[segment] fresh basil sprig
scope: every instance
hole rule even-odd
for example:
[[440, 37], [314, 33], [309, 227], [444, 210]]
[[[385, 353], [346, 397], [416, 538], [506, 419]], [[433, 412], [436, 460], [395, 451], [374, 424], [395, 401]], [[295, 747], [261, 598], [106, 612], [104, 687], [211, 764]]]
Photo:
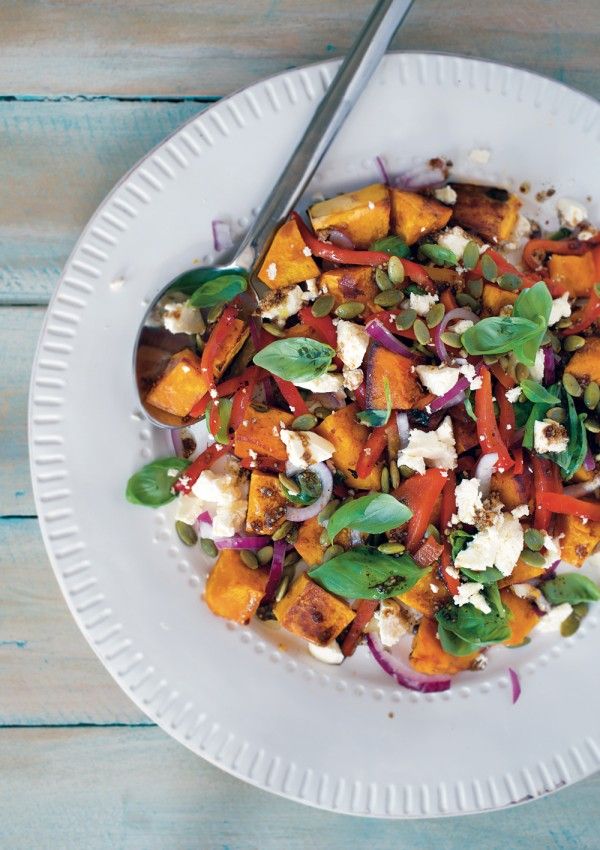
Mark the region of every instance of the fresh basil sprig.
[[[510, 636], [510, 611], [504, 606], [499, 598], [497, 585], [493, 584], [488, 586], [483, 592], [487, 599], [492, 609], [490, 613], [484, 614], [474, 606], [469, 604], [458, 607], [451, 602], [436, 613], [435, 617], [440, 627], [439, 632], [443, 648], [453, 654], [464, 655], [486, 646], [502, 642]], [[455, 637], [449, 638], [448, 633]], [[452, 642], [453, 648], [448, 648]]]
[[218, 305], [228, 303], [247, 289], [247, 280], [243, 275], [236, 273], [219, 276], [208, 280], [202, 283], [194, 292], [189, 299], [190, 306], [198, 308], [207, 308]]
[[407, 522], [412, 516], [412, 511], [405, 505], [390, 494], [380, 493], [371, 493], [348, 502], [339, 508], [328, 520], [327, 531], [331, 542], [341, 530], [347, 528], [373, 534], [381, 533], [400, 526]]
[[410, 555], [391, 556], [383, 554], [373, 547], [360, 546], [332, 558], [310, 572], [310, 577], [328, 591], [344, 597], [366, 599], [384, 599], [404, 593], [411, 589], [424, 574], [422, 568], [418, 566]]
[[564, 480], [570, 479], [581, 466], [586, 456], [588, 448], [587, 433], [584, 423], [587, 417], [585, 413], [577, 413], [573, 399], [569, 394], [563, 393], [567, 403], [567, 420], [566, 425], [569, 437], [567, 448], [558, 454], [554, 453], [551, 458], [562, 470]]
[[386, 410], [380, 410], [374, 409], [362, 411], [357, 414], [357, 420], [362, 424], [372, 427], [380, 427], [386, 425], [391, 414], [392, 404], [391, 392], [388, 378], [385, 375], [383, 379], [384, 390], [386, 401]]
[[562, 574], [551, 580], [544, 582], [541, 587], [544, 596], [551, 605], [558, 605], [564, 603], [576, 604], [600, 600], [600, 587], [584, 575], [574, 573]]
[[160, 507], [172, 501], [177, 496], [171, 489], [179, 476], [189, 465], [189, 461], [178, 457], [168, 457], [151, 462], [131, 476], [128, 481], [125, 494], [128, 501], [135, 504], [153, 507]]
[[369, 251], [388, 253], [388, 254], [402, 258], [407, 258], [410, 254], [410, 248], [399, 236], [387, 236], [373, 242], [369, 247]]
[[[233, 402], [231, 398], [223, 398], [218, 400], [218, 407], [217, 405], [219, 428], [214, 436], [216, 442], [224, 445], [229, 442], [229, 424]], [[207, 424], [210, 420], [211, 412], [215, 402], [211, 401], [207, 406], [205, 416]]]
[[463, 567], [461, 567], [460, 572], [472, 582], [478, 582], [484, 585], [493, 585], [504, 577], [500, 570], [495, 567], [488, 567], [482, 571], [471, 570]]
[[456, 529], [449, 534], [449, 539], [451, 547], [452, 561], [456, 560], [457, 555], [474, 539], [474, 535], [468, 533], [460, 529]]
[[254, 363], [281, 378], [289, 381], [308, 382], [317, 378], [326, 372], [335, 354], [335, 350], [326, 344], [304, 337], [281, 339], [268, 345], [256, 354], [253, 359]]
[[431, 243], [426, 243], [420, 246], [419, 251], [423, 256], [430, 260], [435, 264], [441, 266], [456, 266], [458, 263], [458, 259], [455, 253], [451, 250], [443, 246]]
[[560, 396], [543, 387], [539, 382], [530, 379], [526, 379], [520, 382], [521, 389], [526, 398], [535, 403], [542, 403], [550, 405], [555, 405], [560, 404]]

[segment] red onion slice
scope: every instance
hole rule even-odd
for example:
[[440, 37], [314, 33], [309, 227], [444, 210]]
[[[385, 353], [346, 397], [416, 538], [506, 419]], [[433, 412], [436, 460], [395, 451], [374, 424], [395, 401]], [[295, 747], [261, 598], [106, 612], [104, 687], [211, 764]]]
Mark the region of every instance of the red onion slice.
[[198, 522], [202, 522], [210, 524], [212, 524], [212, 517], [211, 517], [209, 512], [208, 511], [204, 511], [200, 514], [199, 514], [196, 521]]
[[182, 458], [183, 456], [183, 446], [181, 438], [180, 429], [170, 429], [170, 434], [175, 454], [177, 457]]
[[520, 679], [518, 675], [514, 669], [508, 667], [508, 672], [510, 677], [512, 690], [512, 700], [513, 706], [517, 701], [521, 694], [521, 688]]
[[555, 383], [556, 377], [556, 364], [554, 352], [550, 346], [543, 347], [544, 357], [544, 383], [549, 384]]
[[411, 359], [420, 359], [418, 354], [417, 354], [401, 342], [383, 325], [381, 321], [375, 318], [371, 320], [366, 324], [365, 329], [370, 337], [384, 348], [392, 352]]
[[273, 555], [268, 580], [263, 599], [263, 603], [267, 603], [272, 602], [276, 591], [282, 577], [284, 564], [287, 548], [287, 543], [283, 540], [278, 540], [273, 543]]
[[586, 471], [593, 471], [595, 468], [595, 460], [589, 448], [587, 452], [582, 465]]
[[375, 159], [376, 164], [381, 174], [382, 180], [384, 184], [390, 185], [389, 176], [384, 163], [382, 157], [378, 155]]
[[478, 479], [481, 493], [484, 498], [489, 496], [491, 485], [491, 479], [494, 467], [498, 459], [498, 453], [488, 453], [482, 455], [479, 460], [475, 469], [475, 477]]
[[271, 538], [264, 536], [235, 536], [228, 538], [213, 539], [218, 550], [227, 549], [234, 549], [238, 550], [242, 549], [257, 550], [268, 544]]
[[257, 353], [261, 348], [261, 329], [260, 322], [258, 318], [253, 316], [249, 318], [248, 323], [251, 338], [253, 346]]
[[451, 687], [451, 681], [448, 677], [434, 676], [428, 676], [421, 674], [409, 667], [405, 661], [400, 659], [397, 654], [393, 654], [385, 649], [377, 633], [370, 633], [366, 636], [368, 648], [377, 662], [387, 674], [394, 678], [399, 685], [408, 689], [425, 693], [441, 692], [447, 690]]
[[465, 376], [461, 376], [453, 387], [443, 395], [430, 402], [428, 406], [432, 413], [451, 405], [457, 404], [459, 401], [458, 397], [461, 393], [464, 400], [464, 393], [469, 386], [469, 381]]
[[576, 484], [564, 488], [563, 493], [568, 496], [577, 498], [594, 492], [600, 488], [600, 475], [597, 475], [589, 481]]
[[288, 507], [286, 513], [287, 519], [293, 522], [302, 522], [319, 514], [322, 509], [329, 503], [333, 490], [333, 476], [327, 465], [323, 462], [307, 468], [317, 474], [321, 480], [322, 488], [321, 494], [313, 504], [301, 508], [295, 507]]
[[342, 231], [335, 229], [328, 230], [328, 241], [341, 248], [354, 249], [354, 244], [350, 238]]
[[229, 223], [221, 220], [216, 219], [211, 222], [212, 229], [213, 243], [215, 251], [221, 251], [233, 247], [233, 241], [231, 235], [231, 231]]
[[475, 323], [479, 321], [479, 317], [474, 312], [468, 308], [461, 308], [459, 307], [447, 312], [441, 322], [433, 330], [433, 335], [436, 352], [439, 359], [443, 362], [449, 360], [449, 356], [445, 345], [441, 339], [441, 335], [452, 321], [465, 320], [469, 320]]

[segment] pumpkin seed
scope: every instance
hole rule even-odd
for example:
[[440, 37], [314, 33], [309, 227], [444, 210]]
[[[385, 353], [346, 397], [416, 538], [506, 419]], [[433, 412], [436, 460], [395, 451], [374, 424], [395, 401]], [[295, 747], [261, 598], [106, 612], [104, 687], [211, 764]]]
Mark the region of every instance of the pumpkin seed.
[[483, 281], [480, 279], [475, 279], [468, 282], [467, 287], [469, 293], [472, 297], [476, 299], [480, 299], [482, 295], [483, 289]]
[[584, 427], [589, 431], [596, 434], [600, 432], [600, 423], [598, 420], [591, 418], [587, 418], [584, 423]]
[[389, 467], [391, 484], [393, 489], [395, 489], [399, 486], [400, 482], [400, 475], [398, 466], [396, 461], [391, 461]]
[[562, 379], [563, 386], [567, 393], [574, 397], [579, 397], [582, 395], [583, 391], [581, 386], [577, 380], [572, 374], [565, 372]]
[[293, 526], [293, 522], [286, 520], [281, 526], [272, 533], [272, 540], [275, 541], [282, 540], [291, 530]]
[[490, 355], [484, 355], [483, 358], [485, 364], [488, 365], [492, 365], [498, 362], [498, 356]]
[[356, 318], [364, 312], [365, 308], [364, 304], [354, 301], [348, 301], [338, 306], [335, 311], [335, 315], [343, 319], [349, 319]]
[[569, 637], [573, 635], [578, 631], [581, 621], [579, 617], [573, 612], [560, 624], [560, 633], [562, 637]]
[[395, 319], [395, 323], [398, 330], [405, 330], [412, 327], [417, 317], [416, 311], [410, 308], [400, 312]]
[[405, 465], [401, 465], [399, 468], [400, 475], [404, 478], [411, 478], [414, 474], [415, 470]]
[[426, 321], [427, 327], [431, 328], [435, 327], [440, 324], [445, 314], [445, 306], [441, 303], [437, 303], [430, 309], [426, 317]]
[[381, 544], [377, 547], [380, 552], [384, 554], [400, 554], [404, 553], [406, 548], [403, 544], [395, 542], [388, 542]]
[[381, 479], [380, 488], [383, 493], [389, 493], [390, 489], [390, 478], [389, 471], [387, 467], [383, 467], [381, 474]]
[[277, 337], [285, 337], [285, 331], [274, 324], [269, 322], [262, 322], [262, 328], [271, 335]]
[[417, 319], [414, 323], [413, 327], [417, 341], [423, 345], [428, 344], [431, 340], [430, 333], [425, 323], [421, 319]]
[[458, 305], [462, 307], [468, 307], [475, 310], [478, 306], [478, 301], [466, 292], [461, 292], [456, 295], [456, 300]]
[[271, 561], [273, 556], [273, 546], [267, 545], [258, 550], [256, 554], [258, 561], [261, 566], [265, 565]]
[[319, 419], [323, 419], [330, 415], [331, 410], [327, 408], [322, 406], [318, 406], [318, 407], [314, 409], [314, 415], [318, 417]]
[[198, 540], [198, 536], [193, 526], [187, 524], [181, 521], [176, 521], [175, 528], [180, 540], [187, 546], [194, 546]]
[[584, 402], [587, 408], [591, 410], [595, 409], [600, 401], [600, 387], [594, 380], [587, 385], [584, 394]]
[[455, 348], [461, 348], [461, 338], [459, 334], [449, 331], [444, 331], [440, 336], [441, 341], [446, 345]]
[[225, 304], [217, 304], [210, 308], [207, 312], [206, 317], [209, 324], [217, 321], [221, 314], [224, 308]]
[[294, 419], [291, 425], [292, 430], [297, 430], [308, 431], [315, 427], [318, 421], [315, 415], [308, 413], [299, 416]]
[[253, 401], [251, 404], [252, 409], [253, 409], [258, 412], [267, 412], [269, 409], [267, 405], [260, 402]]
[[526, 548], [521, 552], [520, 558], [523, 562], [530, 566], [535, 567], [543, 567], [545, 563], [545, 557], [539, 552]]
[[431, 524], [427, 526], [424, 537], [426, 538], [431, 536], [438, 542], [440, 542], [440, 534], [438, 530], [435, 525]]
[[522, 284], [522, 279], [517, 275], [508, 273], [501, 276], [498, 281], [498, 286], [503, 290], [512, 292], [518, 289]]
[[332, 545], [327, 548], [323, 554], [323, 562], [328, 561], [344, 552], [343, 547], [339, 545]]
[[320, 546], [325, 547], [329, 546], [329, 536], [326, 528], [321, 533], [319, 538], [319, 542]]
[[205, 342], [200, 334], [196, 334], [195, 339], [195, 345], [198, 353], [200, 354], [203, 350], [205, 346]]
[[529, 378], [529, 369], [525, 365], [521, 363], [517, 363], [515, 370], [515, 376], [518, 382], [520, 383], [525, 380]]
[[332, 500], [325, 506], [317, 516], [317, 520], [321, 525], [330, 518], [337, 509], [339, 505], [339, 500]]
[[335, 300], [332, 295], [326, 294], [318, 297], [314, 302], [311, 309], [311, 312], [314, 317], [318, 318], [326, 316], [330, 313], [334, 306]]
[[374, 303], [382, 307], [392, 307], [397, 305], [403, 298], [403, 294], [400, 290], [390, 289], [389, 290], [381, 292], [373, 298]]
[[295, 551], [290, 551], [286, 556], [284, 560], [284, 567], [291, 567], [295, 565], [300, 559], [299, 554]]
[[285, 595], [288, 589], [290, 581], [290, 576], [284, 576], [280, 583], [275, 595], [275, 602], [280, 602]]
[[566, 411], [560, 407], [554, 407], [547, 410], [546, 416], [556, 422], [563, 423], [566, 421], [567, 417]]
[[570, 353], [575, 351], [579, 349], [585, 345], [585, 338], [578, 335], [571, 335], [566, 338], [563, 344], [564, 350]]
[[570, 327], [572, 324], [572, 320], [571, 318], [567, 318], [565, 317], [560, 320], [555, 326], [559, 329], [564, 329]]
[[300, 486], [292, 479], [283, 473], [280, 473], [278, 477], [280, 484], [286, 493], [288, 493], [293, 496], [299, 495], [301, 491]]
[[206, 538], [200, 538], [200, 546], [203, 552], [208, 556], [212, 557], [216, 557], [218, 553], [218, 550], [213, 540]]
[[536, 529], [530, 528], [525, 531], [524, 537], [524, 541], [529, 550], [538, 551], [542, 548], [544, 542], [544, 536]]
[[560, 354], [561, 350], [561, 340], [552, 332], [548, 331], [548, 335], [550, 343], [552, 349], [555, 354]]
[[299, 525], [292, 522], [292, 527], [285, 536], [286, 542], [293, 545], [296, 541], [298, 537], [299, 531]]
[[388, 262], [387, 271], [388, 276], [393, 284], [401, 284], [404, 280], [405, 274], [404, 267], [399, 257], [395, 256], [391, 256]]
[[469, 241], [465, 247], [463, 253], [462, 262], [464, 267], [469, 270], [475, 268], [480, 259], [479, 245], [474, 241]]
[[392, 282], [384, 270], [380, 268], [376, 268], [375, 273], [375, 281], [379, 289], [382, 291], [390, 290], [393, 286]]
[[258, 559], [255, 553], [249, 550], [240, 550], [240, 558], [247, 567], [251, 569], [257, 569], [259, 565]]
[[483, 276], [487, 281], [494, 281], [498, 275], [498, 269], [494, 260], [486, 253], [481, 258], [481, 265]]

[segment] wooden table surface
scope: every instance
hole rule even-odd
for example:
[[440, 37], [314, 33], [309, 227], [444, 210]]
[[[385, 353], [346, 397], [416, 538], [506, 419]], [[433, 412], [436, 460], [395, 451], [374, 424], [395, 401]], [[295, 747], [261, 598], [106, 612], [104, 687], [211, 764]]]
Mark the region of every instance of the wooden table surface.
[[[371, 0], [246, 0], [242, 3], [135, 0], [6, 0], [0, 4], [0, 331], [4, 361], [0, 407], [0, 843], [1, 850], [93, 850], [300, 850], [308, 847], [430, 850], [434, 847], [527, 850], [599, 848], [596, 813], [600, 790], [599, 775], [530, 805], [488, 815], [435, 821], [387, 822], [343, 817], [301, 807], [249, 787], [201, 761], [151, 724], [120, 691], [86, 645], [60, 596], [39, 535], [28, 469], [26, 441], [26, 404], [30, 366], [46, 303], [77, 235], [101, 199], [123, 173], [176, 126], [220, 96], [274, 71], [344, 53], [368, 12]], [[416, 0], [394, 47], [457, 52], [525, 66], [600, 97], [598, 0]], [[573, 694], [573, 722], [577, 723], [577, 697]]]

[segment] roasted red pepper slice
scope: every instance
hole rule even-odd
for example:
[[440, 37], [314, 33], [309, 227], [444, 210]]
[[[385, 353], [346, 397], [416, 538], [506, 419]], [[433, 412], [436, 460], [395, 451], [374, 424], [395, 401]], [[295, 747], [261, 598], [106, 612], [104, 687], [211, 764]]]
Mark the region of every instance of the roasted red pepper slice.
[[[244, 387], [250, 383], [252, 375], [258, 371], [258, 367], [254, 366], [249, 366], [241, 375], [229, 379], [218, 384], [216, 388], [218, 397], [221, 398], [230, 396], [237, 392], [240, 388]], [[203, 416], [211, 399], [210, 393], [206, 393], [194, 406], [191, 410], [189, 416], [194, 419], [199, 418]]]
[[241, 387], [237, 390], [233, 399], [230, 421], [231, 428], [235, 431], [239, 426], [244, 418], [247, 409], [252, 400], [256, 385], [260, 379], [261, 371], [258, 367], [254, 366], [248, 369], [245, 374], [248, 376], [248, 381], [247, 386]]
[[506, 396], [506, 392], [505, 388], [501, 383], [497, 383], [495, 392], [499, 410], [498, 424], [501, 437], [505, 446], [510, 446], [514, 436], [516, 424], [514, 408]]
[[323, 342], [335, 349], [337, 346], [337, 333], [331, 317], [327, 316], [323, 317], [315, 317], [310, 307], [306, 306], [299, 311], [299, 315], [302, 322], [315, 330]]
[[543, 510], [553, 513], [572, 515], [587, 519], [596, 522], [600, 522], [600, 504], [597, 502], [590, 502], [560, 493], [545, 491], [538, 495], [539, 503]]
[[442, 493], [442, 499], [440, 511], [439, 528], [441, 534], [444, 535], [448, 528], [452, 517], [456, 512], [456, 499], [455, 495], [456, 485], [456, 476], [454, 470], [449, 470], [447, 478]]
[[214, 463], [222, 456], [232, 451], [232, 446], [215, 443], [210, 446], [196, 458], [184, 472], [179, 476], [174, 485], [174, 490], [179, 493], [189, 493], [202, 472], [211, 468]]
[[356, 472], [359, 478], [366, 478], [371, 472], [380, 458], [387, 445], [387, 441], [386, 426], [381, 426], [373, 429], [368, 437], [360, 457], [356, 466]]
[[374, 600], [362, 599], [358, 604], [356, 611], [356, 615], [342, 643], [341, 648], [342, 654], [346, 657], [352, 656], [362, 636], [364, 629], [373, 616], [379, 604], [379, 600]]
[[310, 412], [300, 393], [294, 384], [277, 376], [273, 375], [273, 378], [277, 385], [290, 410], [296, 417]]
[[489, 370], [499, 383], [506, 389], [510, 389], [516, 386], [516, 381], [509, 374], [504, 371], [498, 362], [495, 363], [488, 366]]
[[556, 473], [558, 469], [555, 464], [548, 460], [532, 453], [530, 459], [533, 475], [535, 508], [534, 521], [534, 528], [545, 531], [549, 530], [553, 510], [547, 506], [543, 498], [545, 494], [560, 491], [562, 487]]
[[459, 593], [460, 579], [451, 575], [447, 571], [448, 568], [453, 566], [452, 561], [450, 544], [447, 540], [444, 544], [441, 556], [441, 565], [440, 572], [448, 590], [453, 597]]
[[231, 325], [238, 315], [236, 307], [232, 305], [228, 305], [221, 315], [210, 336], [202, 353], [201, 364], [201, 371], [210, 383], [210, 387], [214, 386], [214, 366], [217, 355], [222, 346]]
[[425, 474], [416, 474], [402, 483], [395, 492], [396, 497], [405, 503], [411, 510], [413, 514], [408, 523], [406, 545], [409, 552], [414, 553], [421, 543], [426, 530], [431, 521], [435, 505], [447, 481], [447, 476], [440, 470], [436, 468], [426, 470]]
[[495, 416], [493, 403], [491, 375], [486, 366], [480, 366], [480, 374], [482, 381], [482, 386], [475, 391], [475, 412], [480, 446], [483, 453], [498, 453], [496, 468], [505, 470], [512, 466], [513, 461], [501, 437]]
[[444, 548], [443, 544], [439, 543], [431, 534], [419, 547], [413, 556], [416, 563], [423, 567], [431, 566], [434, 563], [439, 560]]
[[575, 255], [581, 255], [587, 252], [589, 248], [586, 243], [574, 238], [560, 240], [540, 239], [530, 239], [524, 247], [522, 257], [525, 264], [529, 268], [535, 271], [541, 266], [540, 255], [544, 258], [546, 254]]
[[450, 289], [446, 288], [440, 294], [440, 301], [444, 306], [447, 313], [454, 309], [457, 309], [458, 305], [456, 301], [455, 297], [453, 293]]
[[[570, 326], [561, 332], [563, 336], [567, 336], [580, 333], [589, 328], [592, 324], [600, 319], [600, 296], [597, 290], [598, 283], [592, 287], [586, 305], [571, 316], [572, 322]], [[600, 283], [600, 248], [593, 248], [594, 259], [598, 275], [598, 280]]]

